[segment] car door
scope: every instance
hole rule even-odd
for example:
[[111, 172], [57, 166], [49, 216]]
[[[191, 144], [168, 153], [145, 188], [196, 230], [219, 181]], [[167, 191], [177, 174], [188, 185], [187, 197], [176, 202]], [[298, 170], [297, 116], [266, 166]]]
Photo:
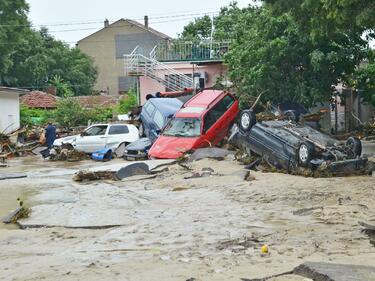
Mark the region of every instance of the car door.
[[227, 109], [226, 104], [222, 99], [208, 111], [204, 117], [204, 136], [205, 140], [210, 142], [213, 145], [215, 145], [221, 141], [225, 136], [227, 132], [228, 126], [225, 125], [229, 122], [224, 115]]
[[108, 125], [95, 125], [90, 127], [81, 134], [81, 136], [76, 139], [76, 143], [75, 146], [76, 150], [81, 151], [87, 153], [91, 153], [98, 150], [103, 149], [106, 147], [106, 140], [107, 136], [106, 135], [108, 127]]
[[123, 124], [118, 124], [109, 126], [106, 145], [106, 148], [110, 148], [114, 150], [115, 149], [122, 143], [128, 144], [133, 141], [133, 140], [134, 139], [129, 137], [130, 131], [127, 125]]

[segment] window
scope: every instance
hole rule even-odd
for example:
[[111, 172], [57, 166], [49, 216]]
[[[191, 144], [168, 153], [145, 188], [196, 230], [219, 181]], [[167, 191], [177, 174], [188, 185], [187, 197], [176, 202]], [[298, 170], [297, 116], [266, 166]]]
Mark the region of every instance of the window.
[[204, 120], [204, 128], [205, 132], [209, 129], [214, 125], [216, 121], [220, 119], [232, 105], [234, 102], [234, 98], [229, 95], [227, 95], [220, 101], [205, 115]]
[[105, 135], [106, 129], [107, 131], [107, 126], [103, 125], [105, 126], [94, 126], [89, 128], [85, 131], [84, 131], [83, 135], [86, 136], [92, 136]]
[[129, 130], [127, 126], [125, 125], [112, 125], [109, 130], [109, 135], [115, 135], [124, 134], [128, 134], [129, 132]]
[[167, 136], [186, 137], [196, 137], [200, 136], [201, 132], [201, 120], [196, 118], [175, 118], [170, 121], [164, 131], [163, 135]]
[[154, 117], [154, 121], [159, 129], [162, 129], [164, 125], [164, 118], [162, 114], [157, 110], [156, 111]]
[[150, 102], [149, 102], [145, 104], [145, 109], [148, 115], [151, 116], [152, 116], [153, 113], [155, 109], [155, 106]]

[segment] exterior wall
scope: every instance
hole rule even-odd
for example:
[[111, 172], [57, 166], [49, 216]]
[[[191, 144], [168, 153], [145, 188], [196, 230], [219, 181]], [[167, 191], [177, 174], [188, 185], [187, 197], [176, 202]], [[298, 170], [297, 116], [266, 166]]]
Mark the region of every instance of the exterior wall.
[[12, 91], [0, 91], [0, 132], [8, 133], [14, 131], [20, 127], [20, 115], [19, 94]]
[[[125, 40], [134, 36], [145, 39], [140, 42], [146, 42], [150, 37], [153, 40], [157, 40], [155, 36], [151, 36], [149, 32], [141, 28], [126, 21], [121, 20], [85, 38], [78, 42], [77, 47], [82, 51], [93, 59], [98, 71], [98, 78], [94, 90], [99, 92], [102, 91], [108, 92], [111, 96], [115, 96], [119, 95], [119, 80], [123, 80], [124, 74], [124, 63], [123, 59], [119, 54], [119, 40]], [[133, 47], [134, 43], [133, 41], [129, 42], [129, 48]], [[125, 50], [127, 48], [121, 48]], [[126, 46], [126, 41], [124, 43]]]
[[[214, 86], [218, 77], [222, 76], [227, 77], [227, 67], [221, 63], [210, 64], [201, 66], [194, 64], [184, 62], [182, 63], [165, 63], [180, 73], [193, 75], [193, 73], [207, 72], [206, 88]], [[154, 80], [147, 77], [140, 77], [140, 87], [141, 105], [145, 102], [146, 95], [150, 94], [154, 94], [157, 92], [162, 92], [166, 90], [165, 86], [159, 83]], [[163, 78], [168, 73], [165, 71], [159, 71], [159, 76]]]

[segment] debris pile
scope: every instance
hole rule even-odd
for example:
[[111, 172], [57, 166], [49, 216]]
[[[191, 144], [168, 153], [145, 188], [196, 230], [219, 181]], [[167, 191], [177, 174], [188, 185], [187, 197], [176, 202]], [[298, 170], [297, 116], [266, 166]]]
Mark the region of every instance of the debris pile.
[[48, 155], [44, 155], [45, 158], [50, 157], [48, 158], [52, 161], [62, 161], [75, 162], [90, 159], [88, 155], [83, 152], [80, 152], [76, 150], [69, 144], [65, 145], [60, 146], [62, 147], [56, 147], [50, 150]]

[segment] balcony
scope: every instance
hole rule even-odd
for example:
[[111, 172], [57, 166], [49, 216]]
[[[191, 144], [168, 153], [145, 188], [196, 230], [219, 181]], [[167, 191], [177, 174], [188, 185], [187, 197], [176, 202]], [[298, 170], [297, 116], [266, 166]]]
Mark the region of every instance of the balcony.
[[212, 41], [214, 42], [206, 41], [197, 43], [180, 41], [171, 41], [167, 42], [163, 42], [158, 44], [151, 53], [152, 57], [161, 62], [179, 62], [184, 61], [188, 62], [209, 61], [223, 61], [225, 54], [229, 51], [230, 43], [229, 41]]

